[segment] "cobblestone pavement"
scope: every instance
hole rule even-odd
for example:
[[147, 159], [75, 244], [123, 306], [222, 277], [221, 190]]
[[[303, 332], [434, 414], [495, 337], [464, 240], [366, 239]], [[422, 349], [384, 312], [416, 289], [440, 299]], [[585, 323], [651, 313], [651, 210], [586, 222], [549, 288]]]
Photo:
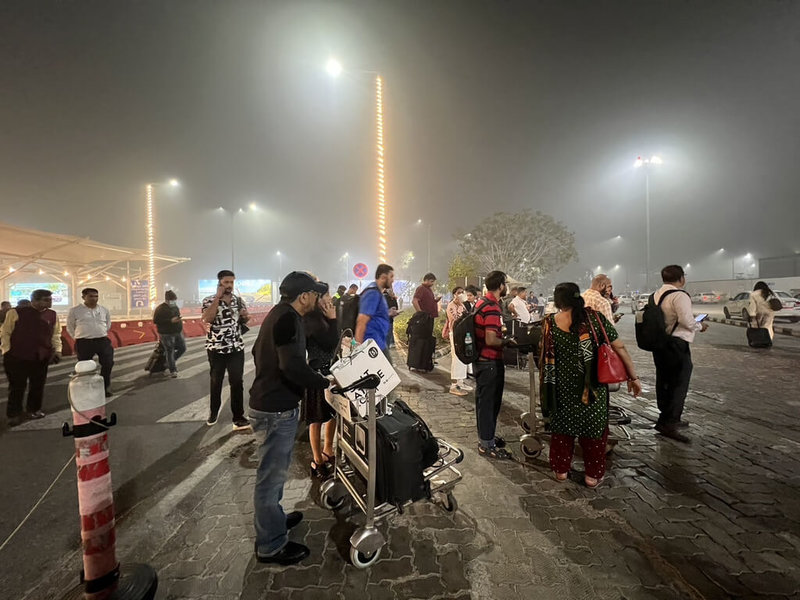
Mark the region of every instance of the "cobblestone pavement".
[[[284, 499], [285, 508], [304, 510], [305, 519], [290, 536], [309, 545], [313, 555], [299, 566], [282, 568], [258, 564], [253, 558], [252, 491], [254, 477], [253, 442], [249, 436], [230, 436], [178, 485], [168, 486], [124, 517], [119, 527], [120, 555], [129, 561], [147, 561], [160, 571], [159, 599], [383, 598], [513, 599], [526, 598], [800, 598], [800, 480], [797, 376], [800, 342], [788, 337], [769, 352], [753, 352], [730, 337], [736, 328], [718, 326], [698, 341], [695, 350], [695, 378], [686, 413], [694, 443], [686, 446], [654, 435], [655, 405], [651, 390], [639, 401], [617, 393], [612, 401], [630, 410], [632, 440], [619, 442], [611, 455], [608, 477], [597, 491], [583, 487], [579, 461], [569, 482], [559, 483], [552, 478], [544, 455], [531, 461], [493, 462], [476, 455], [473, 396], [457, 397], [446, 393], [447, 373], [441, 369], [423, 377], [400, 368], [404, 382], [398, 394], [425, 418], [433, 431], [465, 449], [464, 480], [455, 490], [460, 509], [451, 515], [431, 503], [419, 503], [383, 527], [388, 543], [379, 562], [367, 571], [347, 564], [348, 539], [359, 517], [333, 514], [317, 505], [318, 487], [307, 478], [308, 443], [299, 442]], [[500, 427], [518, 457], [519, 415], [528, 408], [528, 373], [510, 370]], [[631, 349], [646, 387], [652, 386], [654, 374], [648, 355]], [[622, 338], [631, 339], [630, 323], [621, 327]]]

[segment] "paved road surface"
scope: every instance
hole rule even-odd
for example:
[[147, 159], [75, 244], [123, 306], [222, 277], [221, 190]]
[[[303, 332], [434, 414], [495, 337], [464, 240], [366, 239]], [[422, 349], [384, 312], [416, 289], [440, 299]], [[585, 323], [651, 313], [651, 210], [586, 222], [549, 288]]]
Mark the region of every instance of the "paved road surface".
[[[284, 500], [286, 508], [300, 507], [307, 517], [291, 536], [310, 545], [313, 555], [299, 567], [281, 569], [258, 564], [252, 558], [252, 437], [232, 434], [226, 424], [208, 430], [203, 423], [207, 376], [196, 343], [185, 363], [185, 380], [132, 380], [131, 389], [111, 404], [122, 420], [111, 436], [119, 522], [119, 554], [125, 561], [147, 561], [160, 571], [159, 598], [315, 598], [771, 598], [800, 596], [800, 427], [798, 420], [797, 366], [800, 362], [800, 338], [780, 337], [771, 350], [749, 350], [742, 329], [715, 323], [694, 347], [695, 374], [686, 412], [694, 442], [689, 447], [654, 435], [653, 371], [648, 354], [631, 349], [647, 389], [641, 401], [617, 393], [614, 402], [631, 410], [633, 440], [618, 444], [612, 455], [609, 475], [600, 490], [587, 490], [581, 483], [579, 461], [572, 480], [562, 484], [553, 481], [544, 457], [529, 462], [491, 462], [476, 455], [473, 398], [448, 395], [446, 358], [434, 373], [423, 376], [398, 368], [404, 381], [398, 393], [423, 415], [435, 433], [465, 448], [464, 480], [455, 491], [461, 508], [452, 516], [429, 504], [417, 504], [384, 529], [389, 541], [380, 561], [369, 571], [357, 571], [342, 558], [353, 525], [316, 505], [317, 485], [308, 479], [308, 443], [299, 442]], [[12, 598], [53, 599], [74, 583], [79, 564], [74, 474], [70, 471], [1, 556], [0, 586]], [[42, 429], [5, 432], [0, 439], [9, 488], [0, 490], [0, 533], [4, 538], [69, 457], [72, 441], [61, 439], [55, 421]], [[500, 426], [518, 456], [519, 416], [527, 407], [527, 373], [510, 370]], [[121, 353], [119, 375], [140, 368], [146, 354], [131, 349], [129, 359]], [[50, 409], [63, 407], [63, 384], [48, 388]], [[627, 314], [619, 327], [623, 338], [632, 347], [632, 318]]]

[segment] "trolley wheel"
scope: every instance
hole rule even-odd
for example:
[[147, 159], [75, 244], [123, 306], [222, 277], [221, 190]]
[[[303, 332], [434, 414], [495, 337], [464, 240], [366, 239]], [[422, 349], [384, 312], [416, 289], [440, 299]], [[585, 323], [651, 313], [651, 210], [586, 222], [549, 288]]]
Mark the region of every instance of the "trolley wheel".
[[363, 553], [356, 548], [351, 546], [350, 551], [350, 558], [351, 562], [356, 568], [365, 569], [369, 567], [377, 561], [381, 552], [381, 548], [379, 548], [371, 554], [367, 554]]
[[523, 435], [520, 440], [520, 448], [523, 454], [527, 458], [536, 458], [541, 454], [543, 447], [541, 441], [532, 435]]
[[606, 444], [606, 455], [610, 454], [614, 449], [618, 443], [618, 441], [616, 440], [608, 440]]
[[534, 430], [535, 424], [535, 414], [532, 412], [526, 412], [521, 415], [521, 421], [522, 427], [525, 432], [529, 434]]
[[458, 508], [458, 504], [456, 499], [451, 490], [447, 492], [440, 492], [436, 493], [436, 503], [440, 505], [445, 512], [452, 513], [456, 512]]
[[342, 484], [333, 479], [329, 479], [322, 484], [320, 498], [322, 506], [329, 510], [337, 511], [341, 509], [346, 505], [347, 499], [347, 494]]

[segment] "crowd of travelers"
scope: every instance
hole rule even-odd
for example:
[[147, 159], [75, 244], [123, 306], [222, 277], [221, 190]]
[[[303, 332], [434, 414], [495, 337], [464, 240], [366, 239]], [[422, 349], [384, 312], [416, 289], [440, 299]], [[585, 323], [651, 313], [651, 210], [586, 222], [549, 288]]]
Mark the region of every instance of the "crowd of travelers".
[[[310, 555], [307, 546], [290, 540], [288, 532], [304, 518], [300, 512], [284, 513], [281, 502], [301, 415], [308, 425], [311, 453], [310, 476], [323, 479], [331, 475], [336, 422], [326, 395], [332, 380], [328, 369], [344, 338], [356, 345], [372, 339], [392, 362], [393, 324], [400, 304], [393, 291], [394, 269], [385, 263], [375, 269], [375, 279], [359, 293], [357, 286], [339, 286], [333, 295], [328, 285], [309, 273], [295, 270], [280, 281], [280, 299], [263, 321], [252, 349], [255, 371], [246, 412], [244, 402], [245, 334], [249, 317], [244, 301], [234, 292], [235, 274], [229, 270], [219, 271], [217, 292], [202, 301], [202, 318], [207, 324], [206, 348], [210, 378], [208, 427], [218, 422], [224, 378], [227, 372], [234, 430], [251, 431], [256, 438], [258, 462], [254, 493], [255, 555], [259, 562], [292, 565]], [[627, 391], [635, 397], [643, 390], [635, 365], [617, 333], [611, 279], [599, 274], [583, 294], [575, 283], [557, 284], [552, 297], [557, 312], [543, 316], [544, 300], [521, 286], [509, 289], [506, 273], [492, 270], [484, 279], [484, 291], [472, 286], [453, 288], [443, 332], [451, 347], [450, 393], [464, 397], [474, 392], [478, 454], [491, 460], [513, 458], [497, 428], [505, 382], [504, 350], [518, 343], [509, 333], [504, 317], [542, 330], [538, 353], [540, 403], [550, 437], [549, 463], [557, 481], [568, 480], [576, 440], [583, 450], [584, 483], [593, 489], [602, 482], [606, 467], [606, 441], [608, 436], [609, 388], [598, 380], [598, 351], [605, 341], [623, 366]], [[27, 416], [41, 419], [42, 397], [48, 366], [61, 360], [61, 327], [48, 290], [34, 290], [29, 304], [12, 308], [5, 302], [0, 311], [0, 340], [9, 387], [7, 415], [12, 426], [22, 421], [24, 392], [28, 388]], [[659, 418], [655, 428], [662, 436], [689, 443], [682, 414], [692, 372], [691, 345], [697, 332], [707, 331], [708, 323], [695, 318], [682, 267], [670, 264], [661, 270], [663, 284], [650, 300], [659, 311], [662, 342], [653, 352]], [[98, 356], [107, 396], [111, 396], [112, 346], [107, 334], [111, 325], [109, 310], [99, 305], [97, 289], [82, 290], [83, 303], [70, 309], [65, 328], [75, 340], [79, 361]], [[441, 298], [434, 293], [436, 276], [429, 272], [415, 292], [412, 303], [418, 322], [409, 341], [409, 366], [423, 373], [432, 371], [433, 349], [418, 342], [431, 338], [432, 322], [438, 317]], [[176, 293], [167, 290], [164, 303], [155, 308], [154, 319], [166, 354], [167, 376], [177, 377], [177, 360], [186, 351]], [[455, 330], [466, 314], [474, 325], [476, 355], [471, 363], [458, 360]], [[770, 291], [761, 282], [755, 286], [766, 302]]]

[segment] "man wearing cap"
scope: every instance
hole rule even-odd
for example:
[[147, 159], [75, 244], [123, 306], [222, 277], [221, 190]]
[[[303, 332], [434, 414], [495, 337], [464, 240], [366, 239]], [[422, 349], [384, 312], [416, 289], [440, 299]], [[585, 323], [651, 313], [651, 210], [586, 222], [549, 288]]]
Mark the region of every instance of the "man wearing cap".
[[298, 424], [299, 404], [306, 389], [324, 389], [328, 387], [328, 379], [310, 368], [306, 359], [306, 337], [301, 317], [315, 309], [319, 297], [328, 291], [328, 284], [316, 281], [309, 273], [296, 271], [286, 276], [280, 286], [281, 300], [270, 312], [261, 327], [253, 351], [256, 373], [250, 392], [249, 416], [258, 445], [258, 463], [254, 494], [254, 521], [256, 533], [255, 551], [258, 562], [286, 565], [296, 564], [311, 553], [305, 545], [288, 540], [288, 531], [302, 520], [302, 513], [295, 511], [286, 515], [280, 504], [291, 458]]
[[9, 427], [19, 425], [22, 421], [23, 399], [28, 387], [27, 410], [30, 419], [40, 419], [46, 415], [41, 410], [46, 379], [49, 364], [60, 362], [62, 348], [61, 329], [57, 313], [51, 309], [52, 303], [52, 291], [44, 289], [33, 290], [30, 305], [8, 310], [0, 332], [0, 346], [2, 350], [4, 366], [9, 385], [7, 411]]

